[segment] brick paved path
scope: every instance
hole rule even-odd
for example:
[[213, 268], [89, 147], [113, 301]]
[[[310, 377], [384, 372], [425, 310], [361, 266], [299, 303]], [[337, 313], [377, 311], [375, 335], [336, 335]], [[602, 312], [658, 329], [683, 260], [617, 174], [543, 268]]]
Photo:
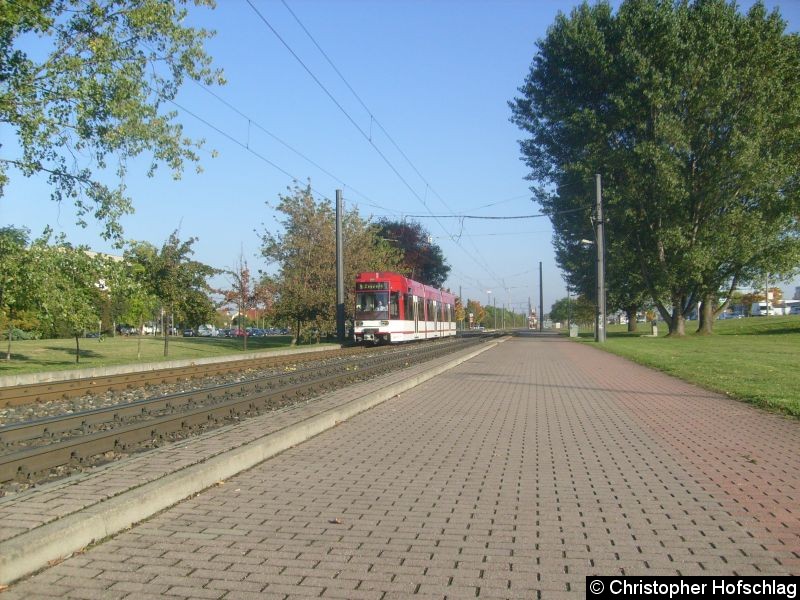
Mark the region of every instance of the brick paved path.
[[0, 598], [312, 598], [583, 598], [586, 574], [800, 574], [800, 424], [681, 383], [586, 346], [559, 339], [513, 339], [430, 381], [173, 508], [99, 546], [14, 586]]

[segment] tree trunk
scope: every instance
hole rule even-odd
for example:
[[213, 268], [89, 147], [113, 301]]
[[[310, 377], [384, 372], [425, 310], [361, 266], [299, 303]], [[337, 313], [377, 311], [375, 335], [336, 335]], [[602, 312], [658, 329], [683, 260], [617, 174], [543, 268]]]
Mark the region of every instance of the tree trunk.
[[634, 306], [626, 308], [627, 324], [627, 332], [636, 332], [638, 327], [637, 320], [637, 306]]
[[710, 335], [713, 333], [714, 311], [715, 297], [708, 295], [703, 298], [703, 301], [699, 311], [699, 325], [696, 333], [699, 335]]
[[164, 336], [164, 357], [168, 357], [169, 352], [168, 335], [167, 329], [165, 326], [163, 313], [162, 315], [161, 324], [162, 328], [162, 332]]
[[80, 351], [79, 346], [79, 335], [75, 334], [76, 346], [76, 358], [75, 362], [79, 364], [79, 355]]
[[674, 302], [672, 308], [672, 313], [670, 319], [667, 321], [669, 329], [668, 337], [683, 337], [686, 335], [685, 328], [685, 317], [683, 313], [681, 303], [679, 302]]
[[13, 332], [13, 324], [12, 326], [11, 321], [9, 318], [8, 346], [7, 349], [7, 354], [6, 359], [7, 361], [11, 361], [11, 351]]

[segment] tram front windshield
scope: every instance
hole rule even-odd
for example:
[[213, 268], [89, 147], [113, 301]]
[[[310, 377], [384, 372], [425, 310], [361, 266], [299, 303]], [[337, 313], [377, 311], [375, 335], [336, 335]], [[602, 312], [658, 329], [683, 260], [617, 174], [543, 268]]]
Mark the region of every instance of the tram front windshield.
[[366, 320], [371, 319], [388, 319], [388, 292], [358, 292], [356, 295], [356, 319]]

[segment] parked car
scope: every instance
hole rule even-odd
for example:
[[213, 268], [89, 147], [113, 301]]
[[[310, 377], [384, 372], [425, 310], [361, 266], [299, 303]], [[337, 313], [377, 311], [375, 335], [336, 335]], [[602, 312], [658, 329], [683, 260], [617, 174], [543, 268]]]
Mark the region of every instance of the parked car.
[[212, 325], [208, 324], [204, 324], [199, 326], [197, 330], [197, 336], [202, 337], [213, 337], [218, 335], [218, 330]]
[[238, 329], [233, 330], [232, 335], [234, 337], [238, 337], [236, 338], [243, 337], [249, 337], [248, 331], [241, 329], [236, 328]]
[[183, 331], [183, 337], [195, 337], [195, 333], [193, 329], [189, 328], [184, 330]]

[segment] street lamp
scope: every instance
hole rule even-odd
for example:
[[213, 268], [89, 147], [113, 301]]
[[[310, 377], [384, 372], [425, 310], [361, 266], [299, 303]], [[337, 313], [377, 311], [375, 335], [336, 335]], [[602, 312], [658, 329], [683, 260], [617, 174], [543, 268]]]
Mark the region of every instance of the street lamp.
[[595, 245], [597, 254], [596, 264], [597, 306], [595, 340], [600, 343], [605, 343], [606, 339], [606, 297], [605, 274], [605, 256], [604, 223], [602, 207], [601, 182], [601, 177], [598, 173], [596, 176], [596, 223], [595, 242], [583, 238], [580, 242], [589, 245]]

